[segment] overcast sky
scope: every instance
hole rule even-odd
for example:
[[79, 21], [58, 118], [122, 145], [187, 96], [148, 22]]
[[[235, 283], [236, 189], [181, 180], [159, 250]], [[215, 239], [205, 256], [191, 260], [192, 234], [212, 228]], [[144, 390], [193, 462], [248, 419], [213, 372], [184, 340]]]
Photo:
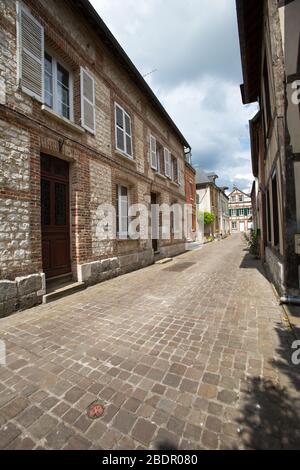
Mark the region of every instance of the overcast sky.
[[239, 86], [242, 79], [235, 7], [235, 0], [92, 0], [93, 5], [143, 76], [156, 69], [145, 78], [192, 147], [193, 165], [206, 171], [215, 171], [219, 176], [218, 184], [230, 186], [234, 183], [243, 190], [249, 190], [253, 179], [251, 171], [248, 121], [255, 113], [255, 106], [242, 106]]

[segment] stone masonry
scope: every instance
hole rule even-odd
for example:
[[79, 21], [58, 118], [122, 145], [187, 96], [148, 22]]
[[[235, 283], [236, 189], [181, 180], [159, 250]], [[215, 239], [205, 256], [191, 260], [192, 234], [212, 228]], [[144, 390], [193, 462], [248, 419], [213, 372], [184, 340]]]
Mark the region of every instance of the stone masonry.
[[[6, 343], [6, 365], [0, 365], [0, 449], [180, 449], [298, 449], [300, 439], [299, 366], [291, 364], [292, 345], [299, 333], [299, 328], [290, 329], [278, 300], [258, 261], [248, 254], [240, 234], [206, 245], [201, 249], [181, 255], [166, 265], [155, 265], [112, 279], [69, 297], [0, 320], [0, 339]], [[87, 419], [86, 408], [96, 400], [105, 406], [104, 416], [96, 420]]]
[[[179, 171], [183, 177], [185, 143], [182, 136], [150, 96], [127, 71], [121, 58], [109, 49], [97, 32], [71, 1], [57, 2], [53, 0], [24, 0], [22, 4], [44, 28], [45, 49], [50, 49], [68, 67], [73, 78], [73, 98], [74, 122], [69, 122], [45, 111], [40, 102], [30, 97], [21, 89], [17, 77], [17, 33], [16, 0], [0, 1], [0, 280], [0, 301], [1, 315], [10, 314], [13, 310], [38, 303], [44, 290], [44, 262], [42, 256], [41, 203], [41, 154], [62, 159], [69, 163], [70, 197], [69, 215], [70, 219], [71, 268], [74, 281], [83, 279], [88, 285], [152, 263], [154, 258], [151, 240], [98, 240], [97, 235], [98, 205], [109, 203], [116, 207], [116, 184], [126, 184], [130, 189], [130, 198], [134, 203], [141, 202], [149, 206], [151, 192], [156, 192], [159, 202], [184, 204], [185, 191], [184, 184], [178, 184], [153, 170], [150, 164], [150, 135], [154, 135], [162, 147], [168, 147], [173, 156], [177, 158]], [[95, 114], [96, 130], [94, 135], [81, 127], [80, 67], [84, 67], [93, 76], [95, 83]], [[123, 107], [131, 118], [133, 155], [132, 161], [116, 151], [114, 106], [116, 102]], [[160, 256], [167, 256], [181, 253], [185, 248], [184, 240], [159, 240]], [[29, 283], [36, 289], [23, 295], [18, 278], [33, 276]]]

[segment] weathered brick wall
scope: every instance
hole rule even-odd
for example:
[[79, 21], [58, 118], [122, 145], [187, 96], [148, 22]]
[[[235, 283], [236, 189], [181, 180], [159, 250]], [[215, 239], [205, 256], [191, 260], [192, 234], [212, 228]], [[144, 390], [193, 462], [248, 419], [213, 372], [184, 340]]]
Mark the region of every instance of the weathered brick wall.
[[[94, 282], [151, 263], [153, 258], [151, 240], [99, 242], [97, 235], [97, 207], [104, 202], [116, 203], [115, 184], [124, 183], [129, 185], [133, 202], [141, 202], [149, 205], [151, 190], [160, 194], [160, 202], [184, 202], [184, 185], [180, 186], [157, 175], [150, 167], [149, 139], [151, 133], [181, 161], [181, 171], [184, 172], [183, 146], [177, 136], [105, 45], [101, 41], [97, 34], [76, 10], [72, 1], [59, 2], [52, 0], [23, 0], [31, 12], [45, 28], [45, 44], [67, 64], [73, 75], [74, 85], [74, 117], [77, 128], [69, 126], [42, 111], [41, 104], [29, 97], [18, 88], [17, 77], [16, 0], [0, 1], [0, 218], [0, 278], [16, 282], [14, 278], [43, 272], [41, 248], [40, 165], [40, 154], [44, 153], [69, 161], [70, 167], [71, 262], [75, 279], [93, 271], [92, 278]], [[96, 136], [80, 128], [80, 66], [85, 66], [94, 77], [96, 93]], [[127, 159], [115, 150], [114, 102], [123, 106], [132, 118], [134, 161]], [[12, 304], [20, 307], [26, 304], [11, 298], [12, 292], [18, 292], [17, 297], [23, 297], [23, 292], [18, 283], [9, 288], [10, 310]], [[170, 239], [161, 241], [160, 246], [168, 249], [174, 245], [176, 251], [180, 250], [180, 241]], [[39, 301], [42, 290], [39, 282], [39, 294], [31, 292], [31, 302]], [[7, 294], [3, 294], [0, 303], [8, 301]], [[106, 258], [111, 260], [104, 265], [101, 260]], [[92, 271], [87, 266], [94, 262]], [[7, 283], [2, 290], [7, 292]]]

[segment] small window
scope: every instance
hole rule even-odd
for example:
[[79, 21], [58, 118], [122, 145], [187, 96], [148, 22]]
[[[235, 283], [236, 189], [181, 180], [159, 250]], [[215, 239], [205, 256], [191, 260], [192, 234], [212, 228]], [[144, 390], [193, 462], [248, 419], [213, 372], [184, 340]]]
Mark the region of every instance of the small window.
[[63, 66], [52, 56], [46, 52], [44, 59], [44, 101], [47, 106], [61, 116], [71, 120], [73, 119], [72, 100], [72, 85], [70, 72]]
[[157, 165], [157, 170], [162, 176], [164, 173], [164, 154], [162, 145], [157, 141], [156, 142], [156, 147]]
[[237, 223], [236, 222], [232, 222], [232, 230], [236, 230], [237, 228]]
[[243, 195], [239, 195], [239, 202], [243, 202]]
[[117, 185], [117, 234], [119, 239], [128, 239], [128, 208], [129, 210], [128, 201], [128, 188], [122, 185]]
[[116, 143], [116, 148], [120, 151], [128, 156], [128, 157], [133, 158], [132, 145], [132, 131], [131, 120], [130, 116], [126, 112], [126, 111], [117, 104], [115, 104], [115, 121]]
[[151, 134], [150, 139], [150, 157], [151, 165], [152, 169], [157, 170], [158, 168], [158, 161], [157, 150], [156, 139]]
[[171, 173], [172, 179], [174, 182], [178, 183], [178, 162], [176, 157], [172, 156], [171, 159]]

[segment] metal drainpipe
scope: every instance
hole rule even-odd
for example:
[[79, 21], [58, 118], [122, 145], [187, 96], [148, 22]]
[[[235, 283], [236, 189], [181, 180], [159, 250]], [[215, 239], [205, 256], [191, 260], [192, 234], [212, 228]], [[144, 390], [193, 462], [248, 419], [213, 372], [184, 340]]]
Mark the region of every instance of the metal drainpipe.
[[280, 298], [280, 304], [295, 305], [300, 305], [300, 296], [293, 296], [285, 295]]

